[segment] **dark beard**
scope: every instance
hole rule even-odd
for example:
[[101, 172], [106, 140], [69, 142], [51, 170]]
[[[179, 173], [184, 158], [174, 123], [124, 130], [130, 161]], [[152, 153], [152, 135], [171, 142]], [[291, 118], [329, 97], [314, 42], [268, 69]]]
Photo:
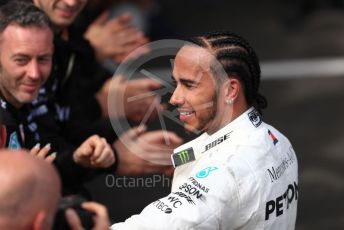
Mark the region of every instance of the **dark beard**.
[[212, 99], [213, 104], [212, 107], [216, 109], [212, 109], [210, 116], [206, 119], [208, 120], [202, 119], [204, 120], [200, 120], [200, 125], [199, 123], [200, 130], [197, 131], [200, 132], [208, 132], [209, 127], [208, 126], [210, 122], [214, 121], [217, 114], [218, 109], [217, 108], [218, 102], [217, 104], [218, 97], [217, 93], [215, 93]]

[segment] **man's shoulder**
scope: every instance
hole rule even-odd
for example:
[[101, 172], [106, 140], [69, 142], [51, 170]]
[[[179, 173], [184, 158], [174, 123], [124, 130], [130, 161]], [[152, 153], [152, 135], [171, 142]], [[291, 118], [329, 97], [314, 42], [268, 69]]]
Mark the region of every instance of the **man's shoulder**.
[[235, 135], [235, 131], [229, 139], [221, 144], [216, 146], [213, 152], [212, 158], [216, 159], [221, 162], [235, 174], [239, 174], [239, 178], [245, 175], [250, 175], [253, 177], [257, 176], [257, 172], [269, 167], [278, 160], [283, 156], [288, 155], [292, 148], [292, 146], [287, 138], [283, 134], [273, 127], [263, 122], [262, 122], [258, 128], [250, 131], [251, 132], [242, 132]]
[[291, 144], [288, 138], [280, 131], [273, 126], [266, 123], [262, 122], [260, 129], [258, 129], [250, 135], [249, 140], [251, 141], [255, 141], [263, 147], [263, 146], [267, 149], [275, 148], [279, 146], [280, 147], [285, 147], [289, 148]]

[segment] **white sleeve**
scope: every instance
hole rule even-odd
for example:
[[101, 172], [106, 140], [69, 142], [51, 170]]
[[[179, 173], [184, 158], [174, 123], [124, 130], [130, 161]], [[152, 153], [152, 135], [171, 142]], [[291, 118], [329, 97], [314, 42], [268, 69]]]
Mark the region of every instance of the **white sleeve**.
[[[218, 163], [204, 162], [206, 163], [196, 165], [189, 175], [185, 176], [184, 179], [174, 181], [174, 184], [171, 193], [167, 196], [156, 201], [147, 206], [139, 215], [135, 215], [126, 220], [125, 222], [112, 225], [111, 230], [124, 229], [132, 230], [139, 229], [147, 229], [151, 230], [156, 229], [222, 229], [231, 229], [226, 226], [222, 226], [226, 223], [235, 222], [235, 214], [239, 204], [237, 183], [227, 169], [222, 163]], [[225, 216], [226, 220], [222, 221]]]

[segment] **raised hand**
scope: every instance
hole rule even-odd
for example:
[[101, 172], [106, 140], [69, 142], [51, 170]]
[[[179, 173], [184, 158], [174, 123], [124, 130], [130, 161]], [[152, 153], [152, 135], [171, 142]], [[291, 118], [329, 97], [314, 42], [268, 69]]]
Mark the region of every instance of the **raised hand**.
[[[125, 80], [122, 76], [117, 76], [105, 82], [101, 90], [95, 95], [102, 109], [102, 113], [104, 117], [109, 117], [109, 110], [108, 106], [115, 106], [116, 110], [110, 110], [110, 116], [118, 118], [123, 117], [138, 123], [145, 119], [149, 120], [154, 118], [165, 108], [160, 102], [160, 96], [154, 93], [153, 91], [161, 87], [160, 83], [151, 79], [143, 79]], [[151, 111], [148, 114], [147, 111]]]
[[51, 149], [51, 145], [49, 143], [46, 145], [42, 148], [41, 149], [40, 144], [36, 144], [30, 151], [30, 154], [42, 159], [43, 159], [48, 162], [51, 163], [56, 159], [56, 155], [57, 153], [55, 152], [48, 155], [48, 154]]
[[115, 161], [114, 153], [110, 146], [107, 142], [105, 138], [102, 138], [97, 135], [93, 135], [81, 144], [79, 148], [77, 148], [73, 154], [73, 158], [76, 163], [82, 166], [92, 168], [106, 168], [111, 166]]
[[[90, 43], [95, 50], [97, 58], [101, 61], [107, 59], [111, 59], [117, 62], [122, 62], [127, 55], [137, 48], [147, 43], [148, 39], [144, 36], [142, 32], [132, 25], [131, 18], [130, 14], [125, 14], [110, 20], [109, 15], [106, 11], [92, 23], [88, 28], [84, 36]], [[150, 51], [148, 48], [143, 48], [135, 55], [138, 56]]]
[[182, 139], [173, 132], [161, 130], [153, 131], [146, 131], [144, 126], [140, 126], [131, 129], [124, 133], [114, 144], [114, 148], [116, 149], [119, 162], [117, 170], [117, 174], [122, 175], [137, 175], [157, 173], [164, 173], [169, 175], [173, 172], [172, 168], [171, 155], [174, 149], [182, 143]]
[[[92, 230], [109, 230], [110, 226], [110, 223], [108, 213], [106, 207], [98, 203], [94, 202], [85, 202], [80, 206], [84, 209], [95, 214], [93, 219], [94, 223], [94, 228], [93, 226]], [[67, 209], [65, 214], [66, 218], [71, 230], [84, 230], [84, 229], [81, 223], [80, 219], [77, 214], [73, 209]]]

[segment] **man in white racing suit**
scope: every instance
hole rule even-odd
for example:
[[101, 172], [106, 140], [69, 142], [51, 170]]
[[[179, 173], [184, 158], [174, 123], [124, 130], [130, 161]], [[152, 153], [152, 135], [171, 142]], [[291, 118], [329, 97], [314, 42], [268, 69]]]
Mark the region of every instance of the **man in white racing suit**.
[[260, 74], [259, 62], [253, 50], [243, 38], [231, 33], [215, 33], [194, 38], [191, 44], [185, 44], [177, 54], [174, 64], [173, 77], [177, 85], [169, 103], [178, 107], [180, 121], [184, 122], [185, 129], [190, 132], [205, 132], [196, 139], [177, 148], [172, 156], [175, 170], [171, 193], [167, 196], [151, 203], [138, 215], [134, 215], [122, 223], [114, 224], [111, 229], [244, 229], [267, 229], [290, 230], [295, 228], [298, 197], [298, 165], [296, 156], [288, 139], [275, 129], [261, 120], [260, 110], [265, 108], [267, 104], [265, 98], [258, 93]]

